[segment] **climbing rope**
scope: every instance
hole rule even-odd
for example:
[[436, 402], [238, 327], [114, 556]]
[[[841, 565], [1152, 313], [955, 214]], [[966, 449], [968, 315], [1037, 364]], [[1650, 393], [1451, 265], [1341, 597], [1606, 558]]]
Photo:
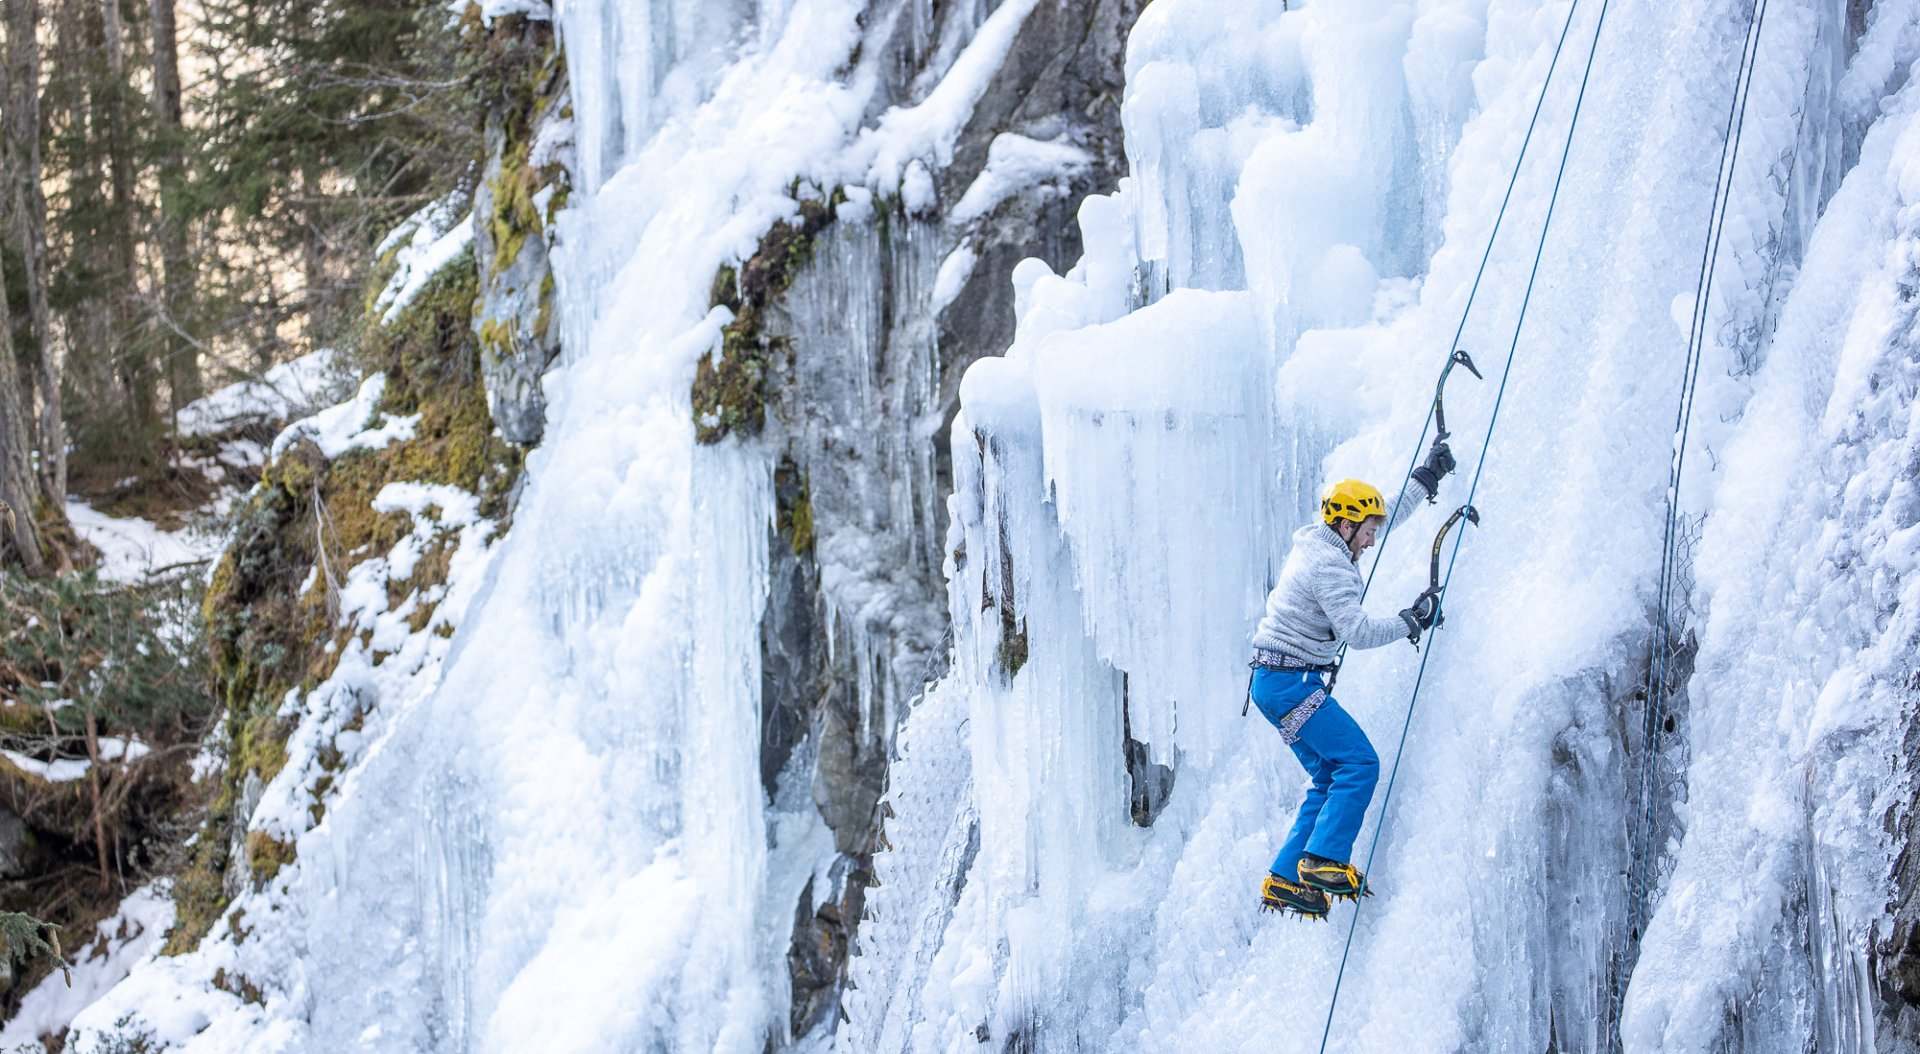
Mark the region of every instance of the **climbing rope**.
[[[1548, 90], [1562, 53], [1574, 18], [1583, 0], [1574, 0], [1563, 23], [1515, 162], [1463, 307], [1440, 374], [1444, 378], [1463, 334], [1499, 233], [1502, 227], [1540, 116]], [[1393, 517], [1389, 516], [1364, 583], [1361, 599], [1365, 599], [1393, 532]], [[1403, 492], [1414, 468], [1419, 464], [1433, 422], [1433, 416], [1430, 412], [1409, 459], [1398, 494]], [[1343, 661], [1347, 648], [1343, 642], [1335, 658], [1336, 667]]]
[[1642, 851], [1633, 857], [1632, 887], [1636, 931], [1642, 919], [1655, 855], [1647, 844], [1654, 829], [1654, 787], [1657, 765], [1657, 744], [1662, 722], [1672, 646], [1672, 629], [1669, 611], [1678, 573], [1679, 543], [1679, 492], [1700, 364], [1704, 356], [1708, 308], [1719, 247], [1730, 201], [1732, 178], [1737, 159], [1768, 0], [1755, 0], [1749, 7], [1741, 66], [1730, 102], [1713, 200], [1697, 276], [1679, 404], [1676, 413], [1666, 497], [1666, 517], [1657, 600], [1657, 628], [1651, 656], [1644, 731], [1645, 749], [1641, 789], [1644, 806]]
[[[1611, 0], [1602, 0], [1586, 61], [1525, 288], [1511, 336], [1509, 348], [1465, 504], [1471, 507], [1481, 479], [1507, 387], [1558, 199]], [[1371, 875], [1413, 717], [1440, 625], [1436, 623], [1419, 665], [1381, 805], [1380, 820], [1370, 841], [1365, 871]], [[1356, 900], [1329, 1004], [1319, 1051], [1325, 1053], [1363, 901]], [[1465, 534], [1456, 534], [1439, 595], [1445, 597]], [[1543, 83], [1542, 98], [1549, 86]], [[1566, 30], [1564, 26], [1561, 40], [1564, 44]], [[1569, 10], [1568, 26], [1574, 14]]]

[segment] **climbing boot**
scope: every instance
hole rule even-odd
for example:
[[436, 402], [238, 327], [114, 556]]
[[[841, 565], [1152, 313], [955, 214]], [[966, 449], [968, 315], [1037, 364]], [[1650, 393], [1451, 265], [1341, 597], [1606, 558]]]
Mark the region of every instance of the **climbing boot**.
[[1328, 897], [1319, 891], [1287, 880], [1271, 873], [1265, 878], [1262, 888], [1262, 911], [1290, 912], [1312, 919], [1324, 919], [1329, 907]]
[[1353, 900], [1372, 895], [1364, 875], [1350, 864], [1330, 860], [1311, 854], [1304, 854], [1296, 866], [1300, 883], [1316, 891], [1338, 899]]

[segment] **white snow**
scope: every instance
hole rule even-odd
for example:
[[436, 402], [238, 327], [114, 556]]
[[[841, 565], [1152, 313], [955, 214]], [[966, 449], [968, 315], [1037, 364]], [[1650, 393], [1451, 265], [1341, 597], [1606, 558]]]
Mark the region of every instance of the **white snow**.
[[[494, 20], [512, 15], [524, 15], [533, 20], [548, 21], [552, 16], [551, 6], [544, 0], [485, 0], [481, 5], [481, 15], [486, 25], [491, 26]], [[458, 0], [450, 6], [457, 8], [465, 8], [471, 0]]]
[[1010, 132], [996, 137], [990, 145], [988, 163], [949, 214], [948, 223], [965, 225], [985, 216], [1009, 198], [1020, 194], [1038, 198], [1043, 187], [1054, 188], [1054, 193], [1064, 193], [1067, 180], [1088, 169], [1093, 159], [1083, 148], [1066, 141], [1042, 142]]
[[12, 766], [27, 774], [52, 783], [69, 782], [83, 778], [90, 769], [91, 763], [86, 759], [57, 759], [50, 762], [35, 759], [14, 750], [0, 750], [0, 757], [4, 757]]
[[338, 400], [342, 383], [342, 361], [332, 349], [321, 349], [269, 369], [257, 379], [249, 379], [225, 387], [183, 407], [176, 418], [176, 428], [185, 436], [215, 435], [249, 423], [286, 421]]
[[397, 245], [396, 270], [374, 302], [374, 310], [382, 312], [381, 323], [390, 325], [438, 271], [452, 262], [471, 245], [473, 234], [473, 218], [470, 213], [456, 221], [448, 221], [448, 207], [445, 202], [429, 206], [387, 237], [377, 255]]
[[270, 449], [270, 458], [276, 458], [301, 439], [312, 440], [329, 460], [353, 450], [379, 450], [396, 441], [412, 439], [419, 421], [419, 415], [397, 415], [378, 413], [377, 407], [384, 394], [387, 381], [384, 373], [377, 373], [365, 378], [352, 398], [288, 425], [275, 439]]
[[97, 924], [95, 939], [80, 947], [66, 949], [72, 965], [70, 986], [59, 971], [52, 973], [24, 995], [18, 1009], [0, 1030], [0, 1050], [42, 1052], [41, 1036], [58, 1036], [76, 1015], [125, 978], [132, 966], [158, 950], [174, 920], [174, 906], [170, 889], [164, 883], [144, 886], [123, 900], [115, 914]]
[[865, 183], [882, 194], [901, 192], [912, 212], [922, 212], [932, 208], [929, 164], [941, 168], [950, 161], [959, 135], [1039, 0], [1003, 0], [983, 23], [933, 91], [915, 105], [894, 108], [882, 116], [874, 128], [863, 131], [854, 153], [871, 157]]
[[101, 552], [101, 561], [98, 571], [103, 579], [116, 582], [138, 582], [146, 580], [152, 571], [208, 560], [218, 554], [224, 543], [222, 538], [190, 525], [178, 531], [165, 531], [149, 521], [138, 517], [118, 518], [106, 515], [77, 500], [68, 500], [67, 518], [81, 536]]
[[978, 256], [971, 243], [963, 242], [944, 259], [937, 273], [929, 309], [930, 314], [937, 315], [958, 297], [972, 274], [978, 261]]

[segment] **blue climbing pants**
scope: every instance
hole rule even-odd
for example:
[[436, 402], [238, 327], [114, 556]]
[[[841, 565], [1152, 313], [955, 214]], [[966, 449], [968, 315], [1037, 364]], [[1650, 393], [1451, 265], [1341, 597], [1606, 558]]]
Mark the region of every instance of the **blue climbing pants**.
[[[1324, 675], [1314, 672], [1257, 667], [1251, 685], [1252, 700], [1266, 718], [1292, 740], [1290, 746], [1312, 781], [1289, 835], [1272, 865], [1272, 873], [1296, 881], [1298, 861], [1304, 852], [1341, 863], [1351, 862], [1352, 848], [1378, 780], [1378, 756], [1361, 728], [1325, 690]], [[1288, 721], [1288, 715], [1302, 704], [1318, 705], [1304, 721]]]

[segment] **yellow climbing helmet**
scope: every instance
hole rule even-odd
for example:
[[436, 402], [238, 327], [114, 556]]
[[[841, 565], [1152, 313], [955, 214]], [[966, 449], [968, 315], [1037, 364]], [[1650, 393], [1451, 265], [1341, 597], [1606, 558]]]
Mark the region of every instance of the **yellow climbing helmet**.
[[1385, 507], [1381, 493], [1371, 485], [1355, 479], [1345, 479], [1332, 484], [1323, 495], [1321, 506], [1323, 522], [1330, 526], [1340, 519], [1360, 523], [1370, 516], [1385, 516]]

